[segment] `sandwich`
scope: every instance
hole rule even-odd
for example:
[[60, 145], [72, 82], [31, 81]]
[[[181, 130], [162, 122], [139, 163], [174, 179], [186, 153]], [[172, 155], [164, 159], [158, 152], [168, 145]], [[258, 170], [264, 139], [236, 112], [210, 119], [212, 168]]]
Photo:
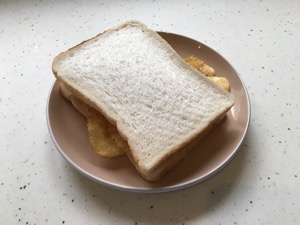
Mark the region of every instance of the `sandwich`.
[[[72, 102], [75, 108], [87, 117], [89, 132], [93, 133], [100, 130], [100, 135], [95, 135], [90, 138], [91, 146], [98, 146], [99, 139], [107, 140], [103, 145], [114, 146], [117, 154], [125, 153], [141, 176], [148, 181], [154, 182], [159, 180], [171, 170], [214, 128], [220, 123], [234, 103], [234, 99], [232, 95], [220, 87], [192, 66], [185, 62], [165, 40], [157, 33], [138, 21], [127, 21], [75, 46], [55, 57], [52, 64], [52, 69], [55, 76], [61, 83], [61, 92], [64, 97]], [[107, 139], [107, 133], [114, 135]]]

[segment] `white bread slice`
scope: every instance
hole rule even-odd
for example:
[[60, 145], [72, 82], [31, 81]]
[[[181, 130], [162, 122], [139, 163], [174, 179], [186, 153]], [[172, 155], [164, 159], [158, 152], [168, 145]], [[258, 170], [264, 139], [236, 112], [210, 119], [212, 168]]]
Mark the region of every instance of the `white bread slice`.
[[127, 153], [130, 159], [141, 175], [148, 181], [157, 181], [171, 169], [222, 119], [234, 103], [233, 96], [219, 87], [185, 62], [155, 31], [149, 29], [143, 24], [137, 21], [128, 21], [78, 45], [58, 55], [53, 61], [52, 68], [55, 75], [74, 95], [104, 115], [112, 124], [116, 125], [121, 136], [127, 141], [131, 151]]

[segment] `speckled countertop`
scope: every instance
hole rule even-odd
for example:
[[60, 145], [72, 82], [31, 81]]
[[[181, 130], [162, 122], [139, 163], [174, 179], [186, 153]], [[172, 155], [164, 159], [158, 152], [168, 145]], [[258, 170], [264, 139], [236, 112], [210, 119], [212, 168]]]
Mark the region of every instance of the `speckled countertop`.
[[[300, 62], [300, 1], [175, 1], [91, 1], [4, 1], [0, 1], [0, 182], [0, 224], [120, 224], [129, 225], [162, 224], [300, 224], [300, 105]], [[130, 193], [105, 187], [90, 180], [76, 172], [70, 164], [64, 160], [54, 147], [47, 129], [46, 116], [47, 99], [54, 80], [51, 69], [51, 61], [58, 53], [112, 26], [129, 19], [138, 19], [154, 29], [181, 34], [206, 43], [225, 57], [239, 72], [248, 90], [252, 109], [251, 124], [241, 149], [231, 162], [219, 173], [202, 183], [183, 190], [160, 194], [146, 194]]]

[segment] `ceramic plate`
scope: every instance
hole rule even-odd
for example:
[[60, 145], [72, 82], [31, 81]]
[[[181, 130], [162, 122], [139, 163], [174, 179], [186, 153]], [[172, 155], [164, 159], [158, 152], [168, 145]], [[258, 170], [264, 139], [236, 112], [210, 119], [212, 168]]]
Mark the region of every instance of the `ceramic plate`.
[[193, 185], [202, 181], [214, 174], [230, 161], [237, 151], [241, 144], [245, 136], [249, 124], [250, 112], [250, 107], [248, 95], [245, 87], [240, 77], [231, 65], [219, 54], [207, 46], [199, 42], [186, 37], [175, 34], [160, 32], [160, 35], [183, 57], [187, 57], [191, 55], [204, 59], [206, 63], [213, 67], [217, 74], [227, 77], [231, 85], [231, 92], [235, 98], [235, 104], [227, 114], [227, 116], [218, 127], [181, 162], [168, 174], [158, 182], [152, 183], [145, 181], [137, 172], [126, 156], [109, 159], [103, 158], [94, 153], [89, 143], [86, 123], [86, 119], [71, 106], [59, 93], [59, 81], [55, 82], [49, 96], [47, 108], [47, 118], [49, 130], [53, 141], [56, 147], [63, 157], [76, 168], [79, 172], [97, 182], [110, 187], [123, 190], [135, 192], [163, 192], [177, 190]]

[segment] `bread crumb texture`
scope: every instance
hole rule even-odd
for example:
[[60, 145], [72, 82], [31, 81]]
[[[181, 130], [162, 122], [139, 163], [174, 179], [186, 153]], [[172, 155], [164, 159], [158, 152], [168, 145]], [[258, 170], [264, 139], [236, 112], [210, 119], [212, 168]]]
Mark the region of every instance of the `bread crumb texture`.
[[[162, 45], [166, 45], [153, 36], [153, 32], [134, 26], [128, 26], [121, 29], [110, 32], [84, 44], [70, 55], [60, 60], [57, 66], [58, 77], [63, 74], [64, 80], [81, 90], [87, 90], [86, 94], [108, 114], [117, 121], [118, 130], [128, 141], [133, 152], [140, 160], [139, 164], [147, 165], [177, 146], [206, 127], [213, 119], [217, 117], [224, 108], [229, 108], [232, 104], [232, 99], [208, 82], [198, 82], [206, 78], [199, 76], [183, 65], [184, 61], [179, 59], [171, 52]], [[81, 77], [85, 78], [83, 83]]]

